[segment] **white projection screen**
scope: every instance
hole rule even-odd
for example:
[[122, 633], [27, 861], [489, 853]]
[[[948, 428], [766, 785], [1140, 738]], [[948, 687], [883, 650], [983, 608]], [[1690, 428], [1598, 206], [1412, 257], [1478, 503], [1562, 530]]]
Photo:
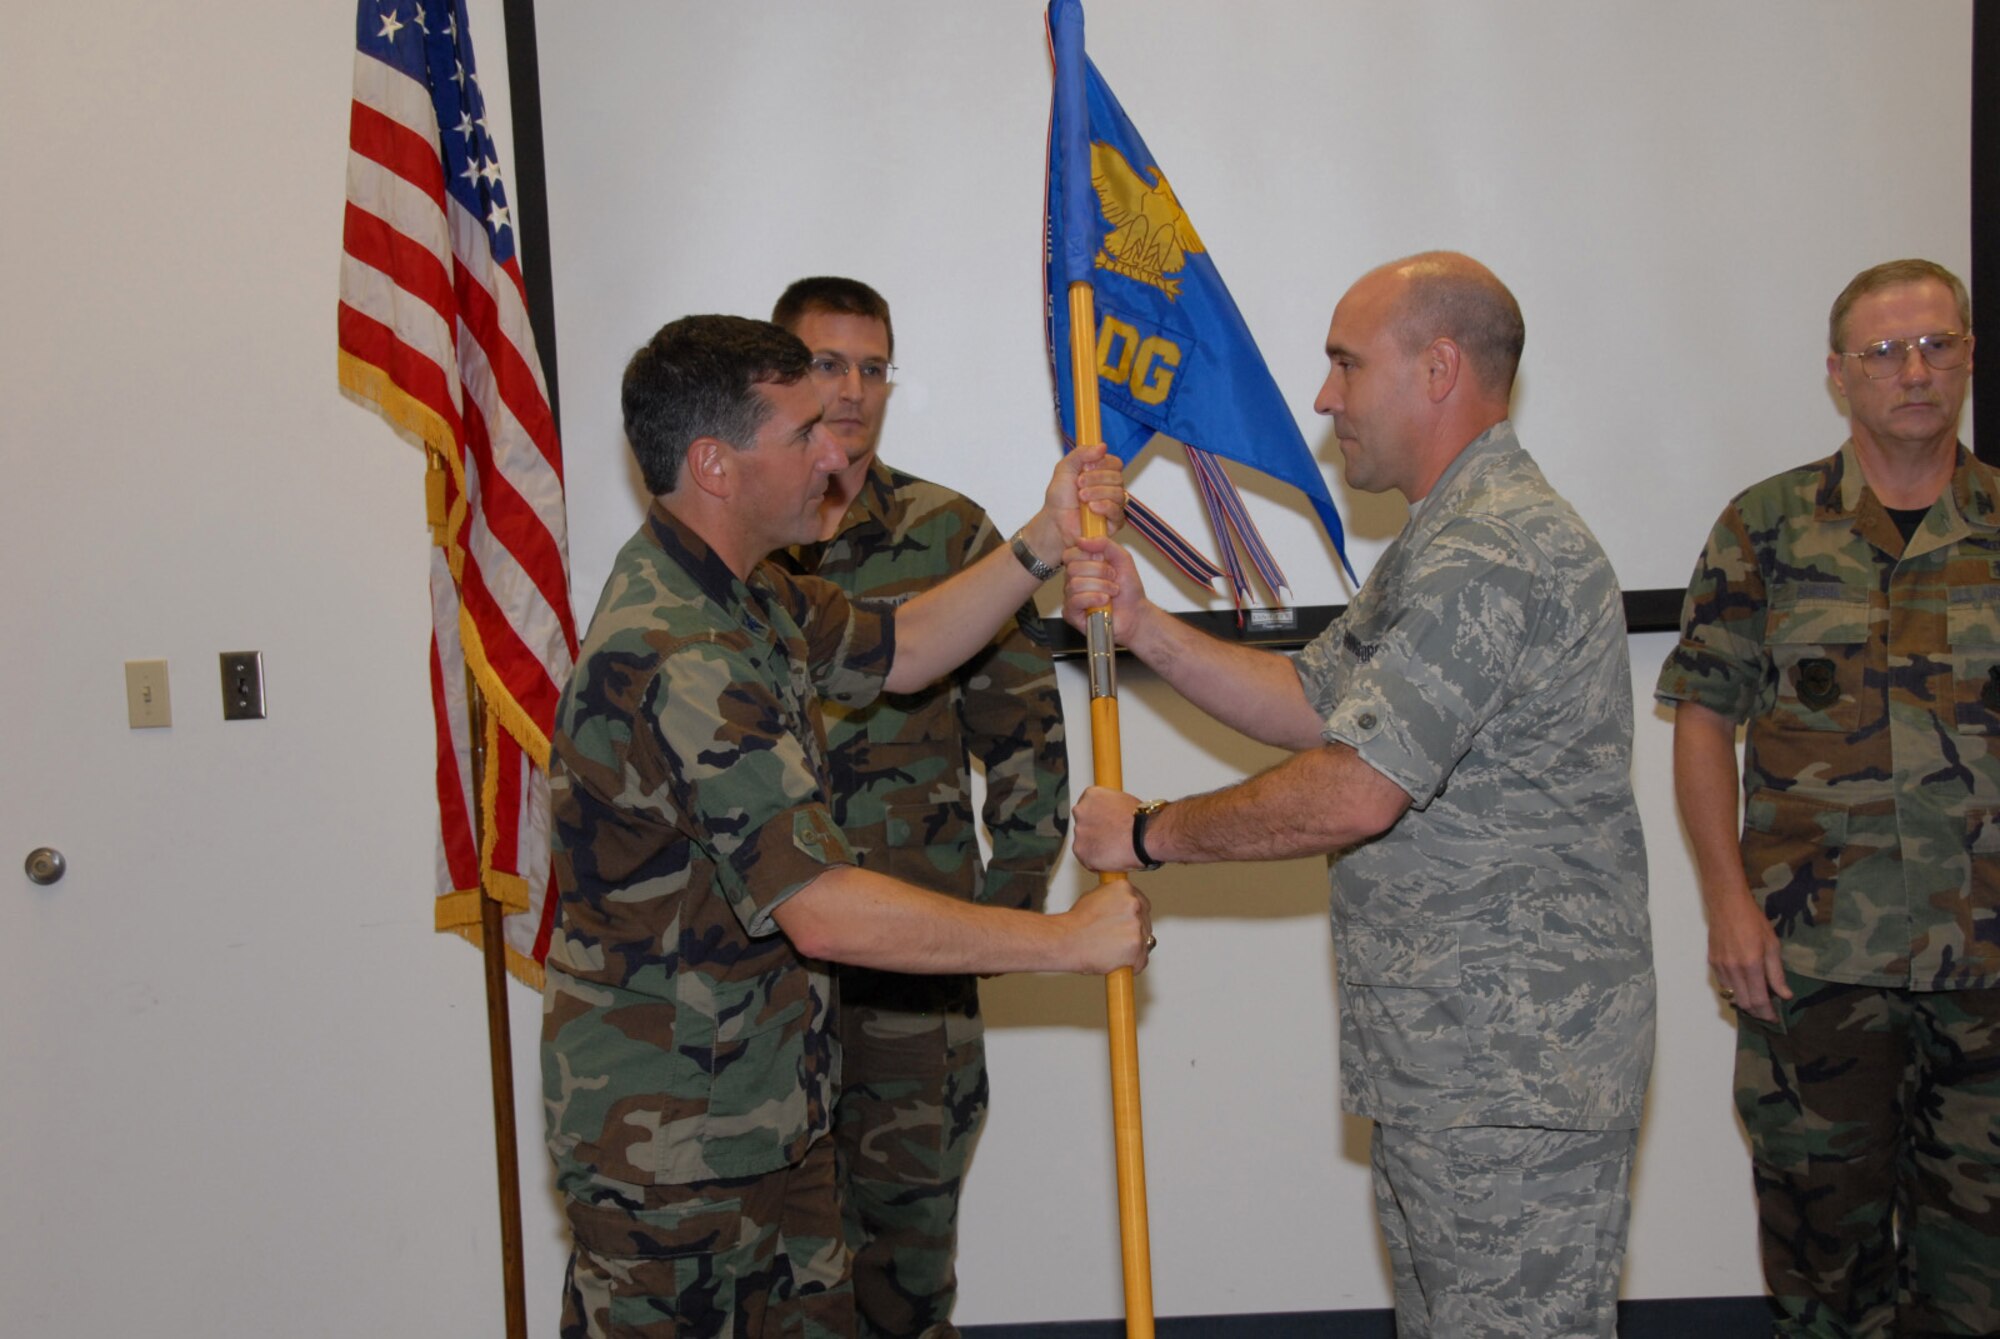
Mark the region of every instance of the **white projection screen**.
[[[1603, 540], [1627, 590], [1678, 587], [1721, 504], [1752, 479], [1837, 446], [1844, 429], [1823, 372], [1825, 310], [1847, 277], [1876, 260], [1920, 254], [1967, 272], [1971, 3], [1878, 4], [1875, 0], [1534, 0], [1092, 0], [1086, 5], [1088, 49], [1187, 207], [1332, 484], [1361, 576], [1403, 523], [1401, 501], [1347, 491], [1327, 422], [1313, 415], [1328, 314], [1343, 288], [1374, 264], [1427, 247], [1461, 248], [1493, 266], [1522, 302], [1529, 336], [1514, 408], [1522, 439]], [[899, 369], [883, 457], [980, 498], [1004, 528], [1026, 517], [1057, 448], [1042, 325], [1041, 232], [1050, 70], [1037, 0], [708, 3], [703, 0], [538, 0], [537, 11], [556, 318], [577, 602], [587, 609], [643, 502], [618, 429], [616, 380], [629, 353], [664, 321], [695, 311], [765, 315], [782, 286], [803, 274], [844, 273], [877, 286], [893, 304]], [[1349, 593], [1303, 499], [1281, 484], [1233, 470], [1301, 605], [1344, 603]], [[1134, 492], [1213, 549], [1181, 454], [1152, 448], [1132, 473]], [[1228, 606], [1153, 560], [1151, 587], [1172, 608]]]

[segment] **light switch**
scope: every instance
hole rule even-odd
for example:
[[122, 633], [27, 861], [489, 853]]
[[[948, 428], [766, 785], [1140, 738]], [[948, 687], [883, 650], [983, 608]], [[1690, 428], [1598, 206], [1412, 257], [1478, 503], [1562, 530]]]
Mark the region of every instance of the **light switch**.
[[168, 727], [171, 723], [171, 717], [167, 660], [162, 659], [126, 661], [125, 666], [129, 726], [134, 729]]
[[224, 721], [264, 719], [266, 715], [262, 655], [257, 651], [220, 652], [220, 665]]

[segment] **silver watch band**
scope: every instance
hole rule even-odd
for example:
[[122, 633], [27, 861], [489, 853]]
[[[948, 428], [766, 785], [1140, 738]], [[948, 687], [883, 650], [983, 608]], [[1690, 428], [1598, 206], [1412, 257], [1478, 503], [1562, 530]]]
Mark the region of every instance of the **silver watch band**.
[[1060, 565], [1051, 565], [1036, 556], [1025, 540], [1025, 529], [1015, 532], [1010, 542], [1011, 549], [1016, 558], [1029, 573], [1038, 580], [1045, 581], [1056, 574]]

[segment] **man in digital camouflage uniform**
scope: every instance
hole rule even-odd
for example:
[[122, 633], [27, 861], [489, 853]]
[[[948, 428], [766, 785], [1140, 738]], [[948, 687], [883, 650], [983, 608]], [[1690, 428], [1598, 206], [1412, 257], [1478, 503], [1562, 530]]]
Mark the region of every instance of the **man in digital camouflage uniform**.
[[[1067, 762], [1061, 699], [1041, 621], [1026, 607], [981, 651], [947, 678], [916, 693], [886, 695], [861, 711], [829, 705], [826, 714], [833, 813], [861, 865], [960, 899], [1040, 910], [1068, 828]], [[955, 1250], [960, 1192], [987, 1109], [988, 1084], [976, 976], [913, 976], [850, 966], [840, 969], [835, 1026], [843, 1054], [834, 1119], [838, 1172], [862, 1339], [949, 1339], [956, 1291]], [[822, 506], [822, 541], [785, 554], [794, 570], [819, 575], [867, 603], [898, 604], [1004, 544], [978, 503], [887, 465], [876, 455], [891, 388], [894, 336], [888, 303], [873, 289], [852, 279], [817, 276], [790, 285], [771, 318], [806, 343], [825, 405], [825, 428], [846, 453]], [[994, 858], [983, 863], [973, 817], [970, 762], [975, 757], [985, 766], [984, 819]]]
[[[1687, 593], [1680, 640], [1659, 675], [1658, 697], [1675, 706], [1675, 785], [1697, 864], [1709, 928], [1709, 960], [1738, 1024], [1736, 1101], [1751, 1141], [1764, 1273], [1783, 1336], [2000, 1335], [2000, 688], [2000, 473], [1974, 460], [1955, 436], [1972, 366], [1971, 312], [1963, 284], [1933, 262], [1908, 260], [1862, 271], [1833, 304], [1827, 370], [1847, 407], [1850, 437], [1834, 455], [1763, 481], [1735, 498], [1716, 523]], [[1747, 722], [1740, 843], [1735, 726]]]
[[549, 952], [542, 1050], [549, 1143], [574, 1238], [561, 1332], [567, 1336], [852, 1335], [856, 1324], [828, 1130], [839, 1062], [830, 1029], [830, 963], [941, 973], [1143, 968], [1149, 934], [1144, 900], [1126, 883], [1104, 885], [1055, 917], [952, 900], [860, 867], [832, 815], [821, 699], [859, 710], [881, 692], [912, 692], [978, 652], [1041, 582], [1028, 568], [1056, 558], [1080, 530], [1080, 505], [1115, 515], [1123, 494], [1100, 452], [1074, 451], [1055, 472], [1045, 505], [1019, 534], [1027, 559], [1002, 549], [891, 613], [862, 610], [824, 580], [788, 576], [762, 559], [818, 535], [825, 487], [846, 457], [826, 432], [804, 345], [773, 325], [731, 317], [690, 317], [666, 326], [632, 358], [623, 382], [625, 428], [654, 504], [616, 559], [558, 711], [551, 770], [558, 917]]
[[1091, 787], [1075, 806], [1076, 853], [1094, 869], [1152, 868], [1157, 861], [1250, 861], [1329, 853], [1340, 1013], [1343, 1109], [1372, 1121], [1376, 1210], [1392, 1262], [1398, 1339], [1548, 1339], [1612, 1335], [1629, 1211], [1628, 1182], [1652, 1053], [1654, 996], [1643, 840], [1630, 782], [1631, 686], [1621, 597], [1602, 548], [1519, 445], [1506, 413], [1524, 334], [1514, 297], [1483, 265], [1455, 253], [1426, 253], [1371, 271], [1338, 302], [1326, 340], [1331, 369], [1315, 408], [1332, 416], [1351, 487], [1404, 493], [1412, 514], [1343, 615], [1295, 660], [1206, 637], [1145, 600], [1129, 557], [1094, 539], [1071, 555], [1066, 613], [1074, 620], [1109, 597], [1119, 639], [1200, 709], [1293, 756], [1236, 786], [1163, 804]]

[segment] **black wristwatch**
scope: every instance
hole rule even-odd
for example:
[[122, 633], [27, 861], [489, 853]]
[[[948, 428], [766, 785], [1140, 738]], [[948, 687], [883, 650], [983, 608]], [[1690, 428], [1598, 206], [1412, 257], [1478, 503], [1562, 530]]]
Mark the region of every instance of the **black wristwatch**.
[[1149, 821], [1153, 816], [1167, 806], [1167, 800], [1154, 800], [1141, 804], [1133, 813], [1131, 833], [1131, 844], [1133, 852], [1139, 863], [1138, 868], [1143, 871], [1154, 871], [1162, 868], [1162, 862], [1152, 858], [1144, 845], [1144, 834]]

